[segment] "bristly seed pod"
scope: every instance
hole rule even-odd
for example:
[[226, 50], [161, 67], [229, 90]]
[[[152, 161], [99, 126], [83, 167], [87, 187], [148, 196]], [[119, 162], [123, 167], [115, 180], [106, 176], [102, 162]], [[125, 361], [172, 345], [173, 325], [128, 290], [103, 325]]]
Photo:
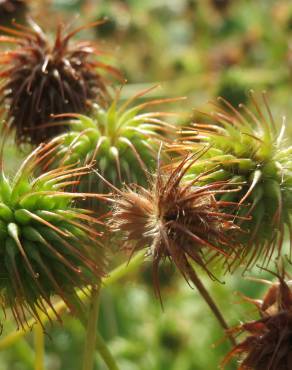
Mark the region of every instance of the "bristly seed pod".
[[159, 294], [158, 268], [163, 259], [168, 258], [174, 263], [185, 278], [193, 281], [193, 269], [191, 265], [191, 261], [201, 267], [213, 278], [208, 266], [208, 261], [217, 257], [232, 258], [237, 252], [236, 246], [233, 242], [232, 233], [240, 229], [233, 224], [234, 216], [227, 212], [228, 207], [236, 207], [235, 203], [216, 201], [215, 195], [237, 191], [238, 187], [227, 182], [217, 182], [204, 186], [199, 186], [199, 177], [192, 181], [184, 182], [184, 176], [188, 169], [197, 159], [192, 156], [188, 156], [175, 168], [166, 172], [161, 168], [159, 162], [156, 175], [149, 179], [149, 187], [145, 188], [137, 185], [128, 186], [123, 190], [116, 189], [116, 195], [113, 195], [113, 213], [109, 223], [113, 231], [121, 234], [122, 246], [132, 253], [145, 247], [153, 257], [153, 274], [155, 291]]
[[[204, 186], [199, 186], [199, 177], [186, 183], [184, 176], [188, 169], [198, 158], [193, 156], [187, 156], [175, 169], [163, 171], [158, 160], [157, 174], [149, 178], [149, 187], [147, 188], [137, 185], [128, 186], [123, 190], [115, 189], [117, 194], [112, 198], [113, 204], [113, 213], [109, 223], [111, 229], [119, 234], [122, 247], [128, 249], [132, 255], [137, 250], [146, 248], [152, 258], [154, 291], [162, 304], [159, 285], [159, 276], [158, 272], [161, 261], [167, 258], [174, 263], [186, 280], [194, 284], [224, 330], [228, 330], [228, 325], [219, 309], [200, 279], [192, 265], [193, 263], [205, 270], [210, 277], [214, 277], [207, 263], [217, 258], [223, 257], [227, 264], [236, 257], [238, 246], [234, 242], [232, 233], [241, 231], [232, 221], [237, 217], [227, 212], [228, 207], [238, 207], [233, 203], [216, 201], [215, 196], [221, 193], [227, 193], [240, 190], [237, 186], [224, 181]], [[234, 341], [230, 334], [230, 339], [233, 345]]]
[[285, 129], [285, 118], [280, 129], [276, 126], [264, 94], [263, 99], [266, 112], [261, 109], [255, 97], [250, 94], [256, 112], [249, 109], [244, 105], [240, 105], [241, 111], [236, 109], [226, 100], [219, 98], [221, 105], [215, 104], [215, 112], [206, 115], [209, 121], [196, 123], [184, 131], [181, 143], [176, 148], [196, 151], [200, 146], [208, 144], [210, 148], [202, 159], [194, 164], [189, 172], [190, 176], [195, 176], [203, 171], [208, 171], [208, 175], [201, 178], [201, 184], [211, 184], [215, 181], [222, 180], [246, 183], [241, 192], [221, 196], [217, 199], [227, 200], [249, 205], [249, 207], [240, 207], [238, 215], [251, 216], [254, 221], [247, 223], [240, 221], [240, 226], [248, 232], [242, 234], [241, 242], [245, 245], [240, 261], [244, 261], [245, 268], [249, 268], [259, 260], [266, 266], [271, 259], [274, 251], [281, 255], [285, 227], [292, 236], [292, 228], [290, 218], [292, 207], [292, 176], [292, 147], [287, 145], [287, 141], [284, 135]]
[[234, 334], [247, 334], [246, 338], [229, 352], [223, 361], [222, 365], [223, 369], [233, 357], [240, 357], [242, 360], [237, 370], [288, 370], [292, 369], [292, 351], [291, 347], [292, 339], [292, 281], [285, 281], [283, 277], [278, 276], [279, 282], [271, 285], [263, 300], [256, 300], [245, 298], [257, 307], [260, 315], [260, 319], [242, 324], [230, 330]]
[[[115, 98], [110, 107], [106, 110], [96, 105], [90, 116], [78, 115], [64, 115], [71, 117], [69, 131], [55, 138], [54, 141], [60, 143], [59, 150], [56, 157], [51, 160], [50, 167], [54, 167], [76, 163], [83, 165], [91, 164], [110, 182], [116, 186], [121, 187], [123, 182], [129, 183], [134, 182], [140, 184], [146, 184], [145, 173], [154, 169], [160, 141], [166, 141], [167, 134], [175, 131], [171, 124], [164, 121], [166, 117], [176, 116], [176, 113], [157, 111], [148, 111], [154, 106], [179, 100], [180, 98], [159, 99], [133, 104], [136, 100], [152, 90], [157, 86], [140, 92], [124, 102], [119, 101], [119, 93]], [[81, 180], [80, 191], [88, 191], [103, 192], [105, 184], [93, 174]]]
[[45, 160], [56, 148], [51, 144], [39, 146], [27, 157], [12, 181], [7, 180], [1, 168], [0, 179], [0, 241], [1, 245], [0, 262], [0, 291], [1, 305], [4, 309], [10, 307], [18, 326], [28, 325], [27, 320], [28, 315], [32, 315], [36, 320], [41, 321], [39, 313], [43, 312], [47, 316], [47, 307], [51, 308], [58, 319], [60, 319], [52, 304], [52, 296], [57, 295], [63, 299], [71, 312], [76, 313], [79, 309], [80, 302], [75, 290], [89, 284], [97, 284], [104, 273], [105, 262], [103, 252], [99, 245], [100, 233], [93, 225], [103, 223], [87, 210], [74, 208], [74, 199], [89, 196], [101, 198], [100, 196], [68, 192], [66, 188], [77, 183], [79, 177], [88, 173], [89, 167], [74, 168], [74, 166], [68, 166], [47, 172], [37, 177], [32, 177]]
[[30, 28], [16, 24], [14, 29], [0, 26], [0, 30], [4, 31], [9, 35], [0, 37], [1, 42], [10, 43], [16, 47], [0, 53], [0, 77], [2, 81], [0, 90], [3, 101], [7, 107], [6, 119], [15, 130], [18, 143], [27, 142], [38, 144], [46, 139], [54, 136], [64, 130], [66, 126], [52, 124], [54, 115], [63, 113], [74, 112], [83, 113], [89, 110], [92, 100], [102, 105], [106, 105], [109, 99], [107, 83], [101, 73], [108, 72], [119, 75], [115, 69], [103, 63], [98, 58], [102, 53], [94, 43], [89, 41], [71, 41], [72, 37], [81, 30], [92, 26], [92, 24], [78, 28], [70, 32], [62, 25], [58, 26], [54, 43], [49, 38], [36, 23], [30, 21]]

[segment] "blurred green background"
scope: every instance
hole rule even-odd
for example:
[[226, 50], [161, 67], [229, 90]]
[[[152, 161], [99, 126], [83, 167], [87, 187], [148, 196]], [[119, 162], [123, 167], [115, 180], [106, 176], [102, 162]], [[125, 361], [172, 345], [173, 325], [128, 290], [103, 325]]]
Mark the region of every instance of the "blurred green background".
[[[52, 33], [58, 19], [63, 19], [78, 24], [94, 21], [106, 16], [109, 22], [86, 31], [79, 36], [98, 40], [102, 48], [108, 51], [108, 59], [120, 68], [128, 82], [122, 93], [125, 98], [142, 89], [158, 83], [162, 86], [153, 92], [151, 96], [187, 96], [187, 100], [176, 107], [179, 111], [192, 113], [192, 108], [199, 108], [209, 100], [219, 95], [227, 97], [232, 103], [247, 102], [248, 91], [252, 89], [259, 92], [266, 89], [275, 119], [281, 125], [282, 116], [287, 116], [287, 129], [291, 138], [292, 128], [289, 123], [292, 116], [291, 86], [292, 82], [292, 4], [290, 0], [216, 0], [121, 0], [103, 1], [59, 0], [39, 2], [31, 0], [32, 11], [37, 22]], [[229, 348], [229, 344], [203, 301], [170, 266], [166, 265], [161, 272], [161, 285], [164, 310], [152, 292], [151, 263], [146, 262], [142, 270], [105, 289], [102, 294], [99, 328], [122, 370], [216, 370]], [[46, 339], [46, 370], [80, 370], [85, 333], [81, 325], [76, 319], [65, 317], [63, 326], [47, 327], [48, 335]], [[266, 287], [258, 283], [245, 280], [242, 275], [224, 276], [217, 272], [223, 284], [202, 277], [207, 287], [217, 300], [227, 319], [233, 325], [255, 317], [255, 311], [252, 306], [245, 304], [236, 292], [259, 298]], [[0, 352], [0, 370], [33, 370], [34, 355], [32, 334], [28, 334], [25, 340], [20, 341], [7, 350]], [[6, 167], [11, 174], [29, 147], [18, 153], [12, 144], [5, 147]], [[16, 328], [8, 315], [2, 337]], [[96, 359], [96, 369], [106, 369], [97, 354]], [[267, 276], [260, 271], [256, 270], [255, 275]], [[236, 369], [236, 364], [230, 364], [229, 370]]]

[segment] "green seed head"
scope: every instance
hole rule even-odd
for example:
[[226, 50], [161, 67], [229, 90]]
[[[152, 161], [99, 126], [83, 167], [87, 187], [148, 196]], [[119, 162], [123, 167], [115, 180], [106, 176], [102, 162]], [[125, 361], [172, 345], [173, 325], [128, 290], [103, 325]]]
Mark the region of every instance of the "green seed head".
[[[166, 140], [162, 135], [171, 129], [171, 125], [163, 121], [164, 117], [172, 115], [171, 113], [161, 112], [148, 112], [147, 108], [163, 103], [172, 101], [175, 99], [161, 99], [153, 100], [134, 105], [134, 101], [149, 91], [149, 90], [140, 93], [123, 103], [118, 103], [118, 97], [113, 101], [109, 109], [105, 110], [96, 104], [91, 116], [77, 115], [72, 116], [70, 131], [56, 138], [55, 141], [60, 143], [58, 155], [53, 162], [53, 166], [60, 165], [66, 165], [74, 163], [87, 164], [94, 164], [94, 168], [104, 177], [114, 185], [119, 186], [124, 182], [145, 183], [146, 178], [145, 174], [153, 169], [155, 165], [155, 158], [160, 140]], [[104, 191], [104, 181], [99, 181], [95, 174], [83, 178], [80, 189], [84, 191]]]
[[98, 282], [104, 271], [104, 258], [99, 249], [98, 240], [100, 235], [93, 226], [99, 222], [87, 210], [74, 208], [74, 199], [87, 196], [85, 194], [71, 193], [65, 189], [77, 183], [77, 178], [84, 173], [88, 172], [89, 168], [76, 168], [69, 166], [47, 172], [39, 176], [34, 176], [37, 169], [55, 149], [51, 143], [37, 148], [23, 163], [13, 180], [9, 181], [1, 169], [0, 180], [0, 285], [2, 305], [10, 307], [17, 324], [22, 326], [27, 320], [27, 315], [31, 315], [40, 321], [39, 311], [46, 313], [48, 306], [53, 307], [51, 301], [53, 295], [57, 295], [63, 299], [70, 310], [74, 312], [78, 303], [78, 297], [75, 290], [79, 287]]
[[[291, 231], [290, 218], [292, 203], [291, 191], [292, 181], [291, 173], [292, 157], [292, 147], [288, 146], [284, 133], [285, 127], [285, 119], [280, 127], [276, 126], [265, 97], [263, 94], [264, 109], [260, 108], [259, 103], [251, 93], [254, 109], [250, 110], [244, 105], [240, 105], [240, 110], [236, 109], [224, 99], [219, 98], [220, 105], [215, 104], [215, 111], [208, 115], [210, 120], [206, 123], [195, 123], [192, 128], [188, 130], [188, 139], [183, 141], [182, 147], [193, 149], [206, 144], [209, 148], [201, 160], [194, 164], [190, 172], [191, 176], [207, 172], [200, 179], [205, 183], [211, 183], [219, 180], [230, 181], [243, 184], [242, 192], [223, 195], [222, 200], [234, 201], [247, 205], [238, 210], [239, 215], [252, 217], [252, 222], [243, 222], [242, 226], [246, 231], [243, 237], [246, 247], [241, 257], [247, 258], [247, 267], [261, 258], [267, 264], [275, 250], [281, 251], [285, 226]], [[195, 129], [194, 136], [189, 132]]]

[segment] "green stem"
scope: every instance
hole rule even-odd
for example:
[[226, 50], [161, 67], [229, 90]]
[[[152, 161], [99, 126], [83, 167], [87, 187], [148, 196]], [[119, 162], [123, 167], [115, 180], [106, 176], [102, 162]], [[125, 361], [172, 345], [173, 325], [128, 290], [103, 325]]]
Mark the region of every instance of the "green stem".
[[94, 362], [97, 332], [98, 314], [99, 313], [100, 287], [92, 287], [90, 307], [89, 308], [89, 314], [88, 318], [86, 336], [82, 370], [94, 370]]
[[109, 370], [119, 370], [119, 368], [116, 362], [108, 348], [100, 334], [97, 331], [96, 336], [96, 348], [104, 361], [106, 364]]
[[85, 328], [87, 328], [87, 336], [86, 338], [84, 355], [83, 370], [92, 370], [94, 366], [94, 361], [95, 349], [98, 351], [101, 357], [107, 366], [109, 370], [119, 370], [118, 366], [114, 358], [108, 348], [106, 344], [101, 336], [98, 332], [97, 326], [99, 306], [99, 298], [100, 288], [92, 290], [92, 294], [88, 320], [87, 321], [84, 313], [80, 311], [79, 316], [82, 323]]
[[211, 310], [216, 318], [218, 322], [228, 336], [229, 339], [233, 347], [236, 345], [235, 339], [233, 338], [232, 334], [228, 332], [229, 327], [225, 320], [223, 315], [219, 309], [217, 305], [205, 287], [193, 268], [188, 264], [186, 264], [186, 267], [188, 275], [190, 279], [193, 283], [202, 297], [208, 305]]
[[44, 330], [40, 323], [36, 323], [34, 326], [34, 334], [35, 354], [35, 370], [44, 370], [44, 353], [45, 355], [44, 346], [45, 342], [44, 335]]
[[[125, 276], [130, 273], [135, 272], [142, 263], [144, 259], [144, 253], [145, 252], [141, 251], [131, 258], [130, 262], [127, 262], [122, 264], [111, 272], [109, 276], [104, 279], [102, 283], [103, 286], [108, 286], [116, 282]], [[11, 333], [1, 340], [0, 341], [0, 351], [6, 349], [26, 335], [31, 332], [28, 330], [21, 329]], [[55, 311], [59, 314], [64, 313], [67, 309], [66, 305], [63, 301], [59, 301], [54, 304]], [[48, 321], [48, 316], [40, 312], [40, 317], [42, 322], [44, 326]], [[86, 301], [87, 297], [80, 289], [77, 294], [81, 301]], [[47, 313], [54, 320], [54, 314], [51, 308], [48, 308]], [[30, 327], [35, 324], [35, 319], [31, 319], [28, 323]]]

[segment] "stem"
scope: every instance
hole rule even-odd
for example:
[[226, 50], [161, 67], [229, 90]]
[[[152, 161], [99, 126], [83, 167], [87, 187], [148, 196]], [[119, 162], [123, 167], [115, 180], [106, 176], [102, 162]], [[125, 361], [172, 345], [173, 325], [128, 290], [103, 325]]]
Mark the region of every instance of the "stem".
[[89, 315], [88, 319], [86, 336], [84, 353], [83, 362], [83, 370], [94, 370], [94, 362], [97, 333], [98, 314], [99, 310], [99, 303], [100, 287], [92, 287], [90, 307], [89, 308]]
[[85, 328], [87, 326], [87, 336], [86, 338], [84, 355], [83, 370], [92, 370], [94, 365], [94, 358], [95, 350], [96, 348], [101, 357], [107, 366], [109, 370], [119, 370], [118, 366], [114, 358], [108, 348], [106, 344], [101, 336], [98, 332], [97, 327], [99, 304], [99, 298], [100, 288], [94, 289], [93, 287], [92, 293], [91, 302], [89, 310], [89, 317], [87, 321], [86, 318], [80, 311], [80, 319]]
[[[144, 256], [145, 252], [141, 251], [131, 258], [130, 262], [126, 262], [122, 264], [112, 271], [109, 276], [102, 281], [102, 285], [108, 286], [116, 282], [122, 278], [129, 273], [135, 272], [144, 260]], [[15, 331], [9, 334], [4, 338], [0, 342], [0, 351], [4, 350], [19, 340], [30, 332], [30, 330], [19, 329], [18, 331]], [[60, 314], [67, 310], [67, 305], [61, 300], [54, 304], [54, 307], [57, 313]], [[86, 301], [87, 297], [81, 290], [78, 290], [77, 294], [81, 301]], [[44, 314], [40, 312], [39, 314], [44, 326], [48, 321], [48, 317]], [[51, 308], [48, 308], [47, 313], [53, 320], [55, 316]], [[31, 319], [28, 323], [30, 327], [36, 323], [35, 319]]]
[[97, 331], [96, 336], [96, 348], [104, 361], [106, 364], [109, 370], [119, 370], [119, 368], [116, 362], [108, 348], [105, 343], [103, 339]]
[[44, 346], [45, 342], [44, 335], [43, 327], [37, 322], [34, 326], [34, 334], [35, 354], [35, 370], [44, 370], [44, 353], [45, 355]]
[[188, 264], [190, 263], [186, 263], [187, 274], [199, 292], [202, 297], [208, 305], [211, 310], [215, 316], [217, 320], [228, 336], [229, 340], [234, 347], [236, 344], [235, 340], [232, 335], [228, 332], [229, 327], [215, 302], [206, 289], [198, 276], [193, 268]]

